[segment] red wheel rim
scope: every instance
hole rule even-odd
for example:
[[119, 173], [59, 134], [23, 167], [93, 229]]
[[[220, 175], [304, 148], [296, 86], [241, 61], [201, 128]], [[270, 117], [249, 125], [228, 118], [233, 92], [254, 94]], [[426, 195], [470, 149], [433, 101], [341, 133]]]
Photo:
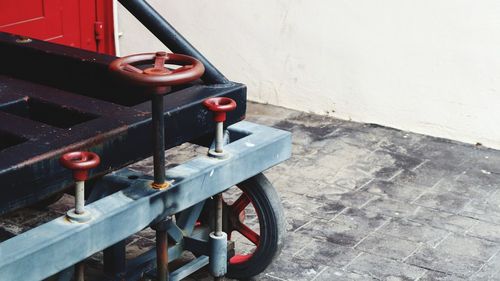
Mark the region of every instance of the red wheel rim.
[[252, 258], [253, 254], [258, 249], [260, 242], [260, 228], [258, 233], [245, 223], [246, 214], [245, 210], [250, 204], [254, 209], [258, 219], [259, 219], [259, 215], [250, 197], [243, 192], [242, 192], [238, 199], [234, 201], [234, 203], [230, 205], [227, 205], [228, 213], [228, 218], [230, 223], [230, 227], [228, 229], [228, 239], [231, 240], [231, 234], [235, 231], [239, 233], [254, 245], [255, 247], [251, 253], [247, 254], [241, 254], [236, 252], [234, 256], [230, 258], [229, 263], [234, 265], [235, 264], [240, 264], [245, 262]]

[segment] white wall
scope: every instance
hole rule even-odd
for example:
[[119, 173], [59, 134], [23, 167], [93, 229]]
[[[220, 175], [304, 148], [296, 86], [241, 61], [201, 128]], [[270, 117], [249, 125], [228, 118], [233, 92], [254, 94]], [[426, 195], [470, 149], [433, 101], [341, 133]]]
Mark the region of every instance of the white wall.
[[[358, 121], [376, 123], [401, 129], [500, 148], [500, 1], [496, 0], [281, 0], [215, 0], [211, 1], [193, 0], [176, 1], [170, 0], [149, 0], [152, 4], [229, 78], [249, 85], [249, 99], [261, 102]], [[161, 44], [154, 39], [120, 5], [119, 10], [119, 25], [123, 35], [120, 40], [122, 54], [162, 49]]]

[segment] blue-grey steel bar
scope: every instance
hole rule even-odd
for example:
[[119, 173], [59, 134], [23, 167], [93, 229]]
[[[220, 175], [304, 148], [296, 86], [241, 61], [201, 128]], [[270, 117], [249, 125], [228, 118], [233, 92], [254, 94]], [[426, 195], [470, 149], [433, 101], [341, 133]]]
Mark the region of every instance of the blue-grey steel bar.
[[225, 151], [231, 155], [223, 160], [204, 156], [193, 159], [166, 171], [167, 180], [173, 183], [169, 189], [157, 190], [151, 188], [151, 180], [138, 179], [129, 187], [90, 204], [85, 207], [92, 215], [92, 219], [85, 223], [71, 223], [65, 217], [61, 217], [12, 238], [0, 244], [0, 275], [3, 280], [40, 280], [50, 276], [116, 243], [141, 230], [158, 220], [186, 209], [289, 158], [291, 153], [291, 133], [243, 121], [228, 128], [231, 134], [237, 136], [248, 135], [226, 145]]
[[175, 271], [171, 273], [170, 277], [170, 281], [180, 281], [205, 266], [209, 264], [209, 258], [206, 256], [200, 256], [182, 267], [182, 268]]

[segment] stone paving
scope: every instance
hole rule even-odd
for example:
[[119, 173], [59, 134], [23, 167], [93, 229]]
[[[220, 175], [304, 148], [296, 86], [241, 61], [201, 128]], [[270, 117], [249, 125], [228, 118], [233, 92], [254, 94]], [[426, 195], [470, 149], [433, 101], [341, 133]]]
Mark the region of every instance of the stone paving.
[[[271, 106], [250, 103], [247, 120], [279, 128], [293, 132], [293, 155], [290, 160], [269, 170], [265, 173], [280, 193], [285, 210], [288, 232], [282, 254], [265, 272], [255, 278], [255, 280], [446, 280], [500, 280], [500, 191], [500, 152], [482, 147], [392, 129], [370, 124], [363, 124], [303, 113]], [[18, 233], [63, 213], [72, 198], [66, 196], [47, 210], [22, 210], [8, 217], [1, 218], [0, 231]], [[152, 246], [151, 233], [146, 231], [130, 238], [127, 253], [132, 256]], [[168, 162], [173, 163], [204, 152], [185, 144], [176, 150], [176, 155], [169, 154]], [[133, 167], [147, 172], [151, 170], [151, 163], [147, 160]], [[205, 271], [185, 280], [211, 280]], [[93, 257], [94, 263], [99, 263], [100, 259], [99, 255]]]
[[281, 257], [256, 280], [500, 280], [500, 187], [500, 152], [482, 147], [396, 130], [375, 125], [349, 122], [262, 105], [252, 105], [249, 116], [250, 120], [293, 132], [293, 156], [289, 161], [271, 169], [266, 174], [281, 194], [288, 223], [288, 237]]

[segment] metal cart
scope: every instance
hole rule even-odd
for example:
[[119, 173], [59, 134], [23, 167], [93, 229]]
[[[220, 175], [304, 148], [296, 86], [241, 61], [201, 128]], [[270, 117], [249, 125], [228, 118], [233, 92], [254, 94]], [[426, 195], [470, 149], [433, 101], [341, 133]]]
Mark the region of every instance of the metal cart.
[[[178, 54], [159, 52], [119, 58], [39, 41], [0, 32], [0, 215], [37, 203], [48, 204], [58, 199], [62, 193], [74, 189], [75, 207], [63, 216], [0, 243], [0, 280], [42, 280], [51, 276], [57, 280], [83, 280], [84, 265], [81, 261], [100, 251], [104, 252], [103, 280], [139, 280], [146, 277], [159, 280], [179, 280], [206, 266], [217, 280], [225, 276], [242, 279], [257, 275], [265, 269], [280, 252], [284, 234], [284, 217], [278, 194], [261, 172], [289, 158], [291, 151], [291, 136], [288, 132], [244, 121], [246, 106], [246, 86], [228, 80], [166, 21], [143, 0], [122, 0], [122, 4], [172, 51]], [[151, 226], [156, 232], [156, 248], [131, 260], [125, 258], [125, 238]], [[165, 170], [165, 150], [187, 142], [207, 147], [207, 154]], [[154, 159], [154, 177], [128, 169], [128, 165], [152, 155]], [[239, 254], [231, 239], [232, 232], [239, 232], [256, 246], [252, 253]], [[244, 210], [249, 206], [254, 208], [258, 219], [259, 231], [253, 230], [245, 224]], [[168, 264], [180, 257], [185, 250], [190, 252], [196, 257], [176, 270], [168, 271]], [[221, 194], [235, 186], [241, 193], [233, 202], [226, 202]], [[177, 64], [180, 68], [166, 68], [164, 63]]]

